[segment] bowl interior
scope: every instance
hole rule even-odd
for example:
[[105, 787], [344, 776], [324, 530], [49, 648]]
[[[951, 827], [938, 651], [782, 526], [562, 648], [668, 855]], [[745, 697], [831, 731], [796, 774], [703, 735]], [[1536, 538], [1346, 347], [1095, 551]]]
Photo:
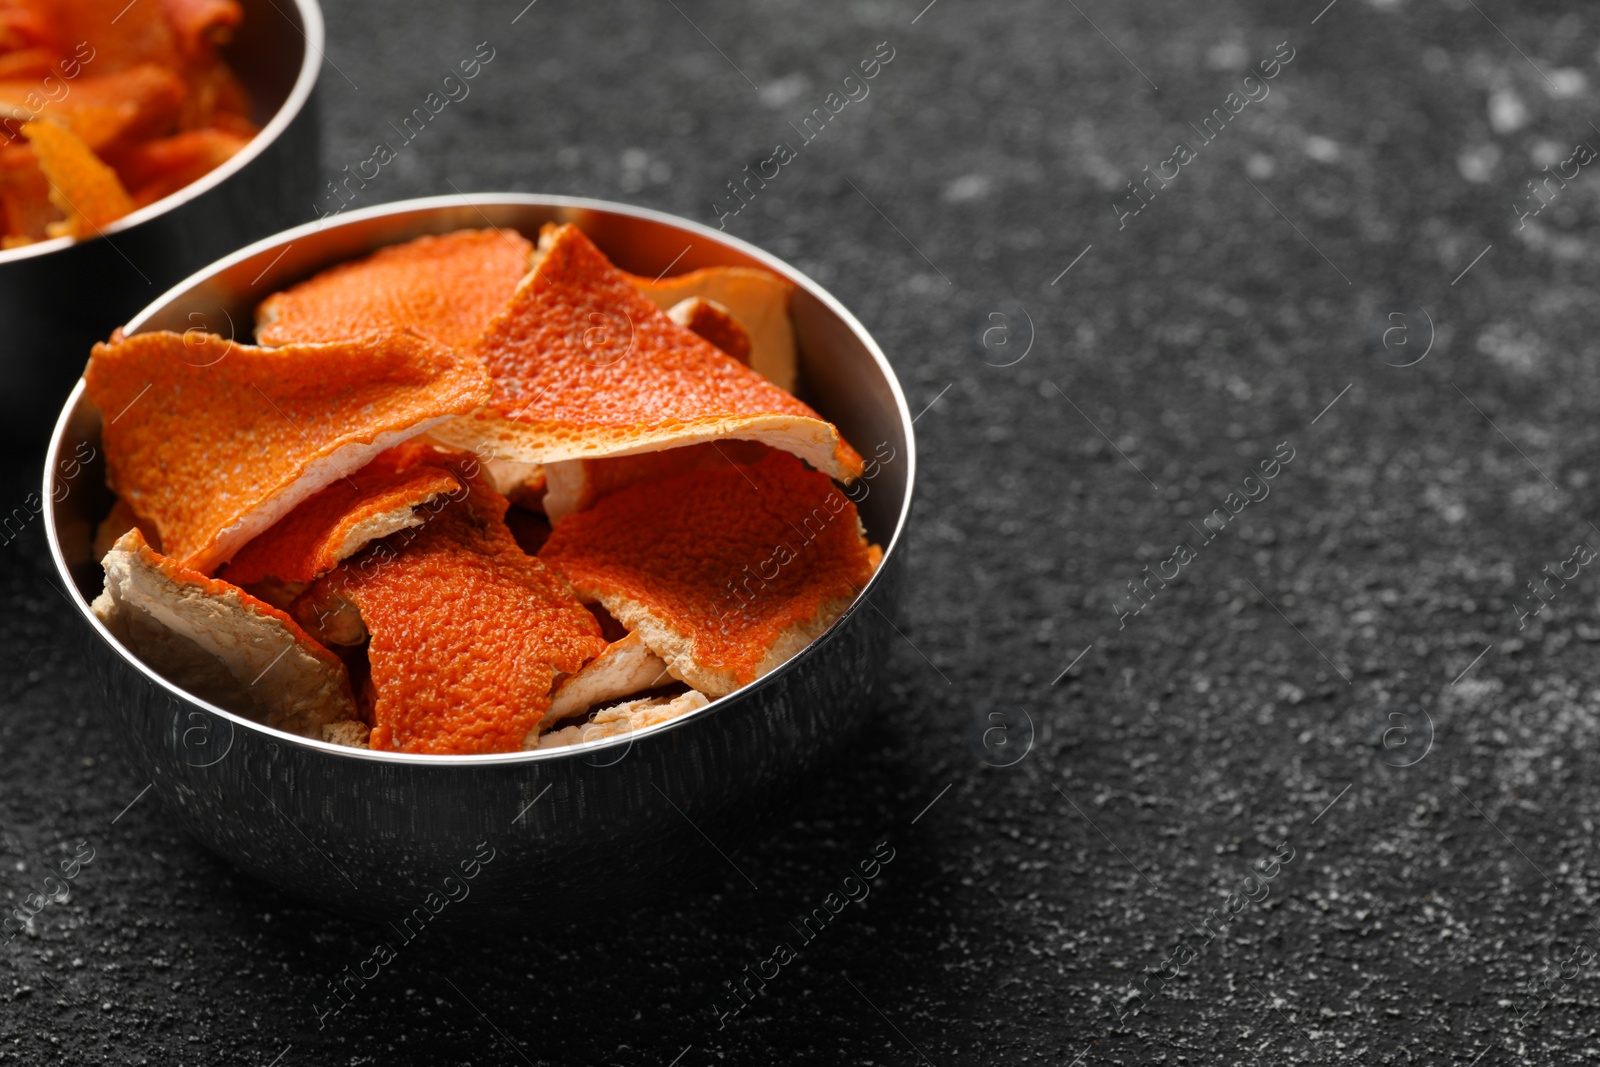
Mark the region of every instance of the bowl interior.
[[[910, 505], [915, 459], [909, 411], [886, 359], [862, 326], [827, 291], [776, 258], [697, 224], [622, 205], [566, 198], [482, 195], [416, 201], [374, 208], [292, 230], [250, 246], [179, 284], [127, 324], [126, 332], [202, 329], [247, 342], [253, 340], [254, 308], [265, 297], [327, 267], [421, 235], [492, 226], [535, 238], [545, 222], [574, 222], [620, 267], [647, 277], [717, 265], [757, 266], [779, 273], [797, 286], [792, 306], [799, 360], [799, 395], [839, 428], [869, 462], [868, 476], [851, 489], [870, 539], [884, 548], [886, 558], [895, 552]], [[47, 528], [58, 569], [72, 587], [72, 599], [92, 627], [130, 661], [155, 678], [101, 626], [87, 605], [101, 590], [103, 575], [91, 549], [95, 528], [111, 506], [100, 442], [101, 416], [87, 399], [80, 382], [67, 402], [48, 451], [44, 488]], [[252, 729], [268, 729], [229, 714]]]
[[251, 95], [252, 120], [264, 129], [289, 100], [305, 67], [321, 63], [322, 28], [320, 14], [310, 0], [286, 4], [278, 0], [240, 0], [245, 15], [234, 38], [223, 47], [222, 54]]

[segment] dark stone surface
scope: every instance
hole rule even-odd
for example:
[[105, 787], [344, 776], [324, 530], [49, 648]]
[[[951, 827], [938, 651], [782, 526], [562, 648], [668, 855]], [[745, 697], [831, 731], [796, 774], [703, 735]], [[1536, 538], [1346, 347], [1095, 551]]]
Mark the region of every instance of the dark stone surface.
[[[83, 838], [96, 850], [71, 891], [0, 952], [0, 1056], [19, 1063], [682, 1063], [1592, 1063], [1597, 1050], [1594, 832], [1600, 577], [1587, 567], [1523, 628], [1528, 582], [1595, 532], [1597, 187], [1586, 171], [1518, 229], [1528, 179], [1597, 134], [1595, 14], [1574, 4], [1488, 0], [1348, 0], [1290, 3], [1017, 4], [908, 0], [847, 5], [565, 2], [490, 4], [331, 4], [325, 169], [361, 160], [481, 40], [496, 50], [466, 100], [449, 106], [361, 195], [360, 204], [451, 190], [536, 190], [619, 198], [710, 221], [722, 183], [787, 139], [797, 155], [727, 228], [791, 259], [839, 293], [881, 338], [918, 409], [922, 463], [906, 633], [861, 744], [797, 794], [791, 816], [730, 853], [758, 890], [709, 853], [707, 887], [665, 887], [630, 915], [551, 900], [572, 926], [529, 936], [429, 931], [319, 1030], [326, 981], [368, 956], [375, 935], [243, 878], [172, 830], [123, 766], [62, 638], [72, 621], [45, 576], [37, 522], [1, 552], [0, 887], [14, 906]], [[711, 1006], [718, 996], [884, 840], [897, 851], [864, 904], [852, 904], [722, 1030]], [[1153, 569], [1283, 441], [1295, 458], [1122, 630], [1111, 604], [1147, 563]], [[1211, 145], [1188, 131], [1286, 39], [1296, 57]], [[789, 129], [885, 40], [894, 61], [810, 144]], [[1184, 137], [1198, 153], [1120, 232], [1113, 201]], [[1220, 919], [1257, 862], [1293, 849], [1260, 902]], [[31, 458], [5, 469], [8, 507], [34, 482]], [[1372, 323], [1407, 314], [1387, 353]]]

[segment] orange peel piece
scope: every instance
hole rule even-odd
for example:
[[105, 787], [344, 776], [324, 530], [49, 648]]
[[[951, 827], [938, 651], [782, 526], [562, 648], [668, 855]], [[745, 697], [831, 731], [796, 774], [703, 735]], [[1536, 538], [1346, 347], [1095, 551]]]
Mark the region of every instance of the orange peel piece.
[[143, 63], [153, 63], [175, 70], [182, 69], [183, 62], [174, 33], [159, 4], [147, 1], [130, 3], [126, 0], [49, 0], [48, 15], [57, 47], [68, 48], [86, 41], [94, 48], [93, 61], [97, 72], [113, 72]]
[[719, 303], [696, 296], [687, 298], [667, 309], [667, 315], [672, 321], [696, 334], [742, 364], [749, 366], [751, 346], [749, 334], [727, 308]]
[[640, 453], [727, 438], [754, 440], [794, 453], [829, 474], [848, 481], [861, 473], [862, 459], [833, 426], [805, 404], [672, 321], [633, 286], [575, 226], [548, 227], [541, 236], [539, 261], [476, 346], [496, 383], [490, 406], [436, 430], [434, 436], [459, 448], [489, 447], [496, 456], [527, 464]]
[[156, 201], [194, 182], [225, 162], [250, 142], [248, 138], [206, 127], [143, 143], [121, 155], [116, 162], [116, 170], [127, 188], [134, 190], [133, 199], [141, 206]]
[[254, 139], [260, 132], [260, 128], [242, 114], [236, 114], [218, 109], [209, 120], [209, 127], [230, 133], [247, 141]]
[[320, 740], [347, 747], [369, 748], [370, 726], [360, 720], [345, 720], [322, 726], [319, 735]]
[[54, 48], [53, 29], [46, 6], [33, 0], [0, 0], [0, 50], [20, 50], [43, 46]]
[[741, 325], [750, 340], [749, 366], [784, 390], [793, 392], [797, 376], [797, 352], [790, 312], [794, 284], [761, 268], [719, 266], [654, 280], [627, 274], [630, 284], [664, 311], [687, 299], [698, 298], [720, 305]]
[[208, 58], [217, 47], [227, 42], [244, 17], [242, 7], [234, 0], [160, 0], [160, 6], [181, 50], [192, 61]]
[[188, 130], [203, 127], [217, 127], [250, 139], [259, 131], [248, 119], [252, 112], [249, 93], [228, 65], [218, 58], [207, 66], [191, 69], [188, 78], [188, 96], [180, 113], [178, 125], [181, 130]]
[[465, 492], [457, 477], [445, 467], [426, 463], [426, 448], [410, 441], [375, 457], [366, 467], [316, 493], [263, 533], [250, 540], [218, 573], [219, 578], [247, 587], [271, 578], [284, 583], [309, 583], [334, 569], [339, 562], [357, 553], [369, 543], [423, 523], [432, 511], [445, 506], [445, 498]]
[[597, 621], [556, 573], [520, 550], [504, 521], [508, 502], [478, 480], [470, 480], [470, 494], [429, 520], [397, 551], [391, 543], [406, 535], [373, 545], [314, 584], [295, 605], [296, 616], [316, 630], [320, 622], [307, 609], [340, 601], [355, 606], [371, 638], [367, 651], [373, 689], [371, 749], [443, 755], [518, 751], [550, 706], [552, 685], [559, 674], [574, 674], [606, 647]]
[[0, 52], [0, 81], [16, 79], [39, 79], [50, 73], [59, 56], [53, 47], [43, 46], [36, 46], [8, 51]]
[[545, 749], [565, 747], [585, 742], [627, 735], [682, 716], [707, 705], [709, 701], [704, 694], [691, 690], [676, 697], [651, 697], [627, 702], [600, 710], [590, 722], [575, 725], [552, 731], [540, 737], [530, 748]]
[[657, 481], [698, 470], [759, 462], [771, 450], [756, 442], [731, 440], [693, 445], [636, 455], [590, 460], [572, 460], [549, 464], [544, 468], [545, 486], [541, 507], [552, 523], [591, 506], [608, 495], [642, 482]]
[[152, 668], [206, 700], [279, 729], [314, 737], [328, 724], [357, 718], [347, 670], [339, 658], [310, 638], [288, 615], [226, 582], [207, 577], [152, 549], [136, 527], [121, 536], [104, 558], [105, 586], [92, 608], [113, 635]]
[[631, 633], [610, 645], [577, 673], [561, 680], [552, 694], [550, 706], [535, 730], [529, 732], [523, 748], [532, 748], [536, 744], [539, 731], [546, 730], [558, 721], [584, 713], [594, 706], [633, 695], [671, 681], [666, 664], [650, 650], [639, 635]]
[[472, 345], [510, 298], [528, 269], [533, 245], [518, 234], [493, 230], [464, 230], [383, 248], [366, 258], [333, 267], [292, 288], [269, 297], [257, 309], [256, 335], [260, 344], [269, 346], [339, 339], [364, 330], [409, 327], [446, 345], [464, 349]]
[[95, 346], [84, 376], [88, 395], [104, 417], [102, 433], [110, 486], [157, 529], [166, 553], [206, 574], [322, 488], [357, 471], [382, 452], [452, 416], [474, 409], [489, 396], [490, 385], [480, 363], [413, 333], [378, 334], [327, 344], [264, 349], [197, 332], [146, 332]]
[[537, 464], [523, 464], [491, 457], [483, 462], [484, 475], [494, 489], [514, 503], [532, 510], [542, 510], [542, 499], [546, 486], [545, 467]]
[[[42, 114], [64, 123], [95, 152], [114, 152], [138, 140], [166, 133], [175, 121], [187, 91], [184, 80], [171, 70], [152, 64], [143, 64], [113, 73], [86, 73], [65, 83], [56, 78], [54, 91], [46, 90], [49, 83], [36, 79], [0, 79], [0, 109], [28, 121]], [[16, 133], [15, 121], [5, 122], [4, 130]]]
[[51, 225], [61, 220], [62, 216], [50, 199], [50, 184], [36, 165], [32, 151], [24, 146], [0, 147], [0, 204], [4, 210], [4, 229], [9, 238], [24, 242], [46, 238]]
[[95, 156], [82, 139], [64, 127], [44, 121], [30, 121], [21, 128], [38, 158], [40, 168], [50, 184], [50, 200], [67, 218], [66, 233], [79, 238], [91, 236], [133, 210], [133, 201], [113, 170]]
[[775, 452], [752, 466], [712, 468], [625, 489], [558, 523], [539, 556], [566, 578], [582, 599], [597, 601], [663, 659], [674, 677], [710, 696], [722, 696], [774, 669], [819, 636], [841, 615], [874, 572], [875, 556], [864, 536], [854, 504], [820, 472], [808, 470], [791, 456]]

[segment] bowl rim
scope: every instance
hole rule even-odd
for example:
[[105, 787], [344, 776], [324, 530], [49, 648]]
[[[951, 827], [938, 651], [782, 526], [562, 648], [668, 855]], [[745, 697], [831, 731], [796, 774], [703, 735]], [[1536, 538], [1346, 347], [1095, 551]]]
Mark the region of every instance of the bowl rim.
[[[808, 275], [778, 257], [742, 239], [695, 221], [657, 210], [593, 198], [523, 193], [461, 193], [390, 202], [322, 218], [256, 241], [182, 279], [130, 319], [124, 330], [131, 334], [186, 291], [251, 258], [320, 232], [376, 218], [464, 205], [478, 209], [504, 205], [606, 212], [671, 226], [738, 251], [803, 288], [856, 336], [887, 381], [905, 439], [906, 482], [899, 510], [876, 571], [842, 615], [808, 645], [765, 676], [682, 716], [623, 735], [544, 750], [464, 755], [416, 754], [360, 749], [309, 738], [270, 727], [205, 701], [171, 682], [143, 662], [109, 632], [77, 588], [57, 534], [55, 477], [66, 431], [80, 404], [87, 402], [81, 376], [63, 405], [46, 450], [43, 477], [44, 528], [52, 561], [74, 607], [103, 643], [146, 679], [175, 698], [273, 742], [294, 745], [333, 756], [406, 765], [464, 768], [578, 758], [619, 747], [630, 748], [636, 739], [657, 736], [715, 714], [775, 683], [817, 652], [878, 588], [905, 532], [913, 503], [916, 474], [916, 446], [913, 419], [896, 373], [871, 333], [835, 296]], [[605, 768], [624, 757], [615, 760], [591, 765]]]
[[206, 193], [246, 167], [276, 141], [304, 108], [315, 86], [325, 54], [325, 23], [318, 0], [288, 0], [299, 13], [305, 45], [295, 81], [283, 103], [257, 135], [225, 162], [190, 184], [103, 227], [91, 238], [59, 237], [34, 242], [11, 249], [0, 250], [0, 265], [27, 260], [117, 235], [176, 208]]

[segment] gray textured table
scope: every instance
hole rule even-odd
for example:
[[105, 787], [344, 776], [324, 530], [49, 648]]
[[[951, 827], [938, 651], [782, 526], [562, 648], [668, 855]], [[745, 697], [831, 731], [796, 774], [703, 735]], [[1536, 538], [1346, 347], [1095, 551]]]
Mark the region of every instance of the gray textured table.
[[[789, 817], [731, 853], [759, 890], [710, 853], [705, 886], [666, 887], [632, 914], [586, 915], [582, 901], [553, 902], [573, 923], [542, 934], [431, 931], [319, 1029], [327, 983], [368, 955], [374, 935], [243, 878], [173, 830], [123, 766], [61, 636], [72, 623], [44, 574], [37, 522], [0, 551], [0, 887], [12, 908], [84, 840], [94, 851], [70, 891], [0, 951], [0, 1061], [193, 1064], [558, 1063], [1552, 1064], [1597, 1060], [1594, 825], [1600, 580], [1578, 546], [1596, 532], [1598, 189], [1585, 164], [1600, 143], [1595, 13], [1578, 5], [1497, 0], [984, 5], [968, 0], [841, 4], [510, 1], [468, 5], [332, 3], [323, 95], [327, 176], [357, 162], [483, 41], [494, 55], [479, 78], [361, 192], [357, 204], [456, 190], [534, 190], [625, 199], [727, 226], [831, 285], [881, 338], [916, 408], [923, 461], [905, 636], [859, 746], [798, 791]], [[892, 864], [736, 1016], [727, 989], [881, 841], [896, 850]], [[5, 467], [7, 502], [30, 491], [35, 457]], [[778, 174], [737, 202], [726, 187], [749, 167]], [[865, 87], [844, 77], [874, 53], [891, 57]]]

